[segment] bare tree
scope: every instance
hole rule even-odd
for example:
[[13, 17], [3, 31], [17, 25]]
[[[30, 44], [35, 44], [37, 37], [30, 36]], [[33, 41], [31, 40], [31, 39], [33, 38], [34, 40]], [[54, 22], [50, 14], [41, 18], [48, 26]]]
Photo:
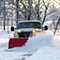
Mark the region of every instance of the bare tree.
[[[54, 10], [56, 10], [57, 9], [52, 9], [48, 14], [47, 12], [50, 7], [49, 7], [51, 2], [48, 0], [47, 3], [47, 5], [44, 0], [43, 1], [45, 9], [44, 14], [44, 15], [43, 19], [42, 24], [44, 23], [47, 16], [52, 14], [53, 13], [58, 12]], [[53, 6], [52, 8], [54, 8]]]
[[[29, 20], [33, 17], [37, 17], [37, 21], [38, 20], [42, 19], [40, 17], [40, 12], [41, 14], [40, 10], [39, 5], [40, 7], [40, 0], [38, 0], [38, 4], [36, 4], [34, 8], [32, 5], [33, 5], [33, 1], [31, 0], [26, 0], [28, 1], [25, 5], [23, 1], [24, 0], [20, 0], [20, 4], [21, 2], [23, 6], [24, 7], [18, 10], [24, 15], [25, 19], [25, 20]], [[26, 1], [25, 0], [25, 2], [26, 2]], [[26, 5], [27, 4], [29, 5]], [[23, 10], [24, 10], [24, 11], [23, 12]], [[31, 16], [32, 15], [34, 16]]]
[[[29, 12], [28, 13], [28, 8], [27, 10], [25, 3], [24, 5], [23, 0], [20, 0], [20, 4], [21, 2], [23, 6], [22, 8], [19, 8], [19, 10], [23, 15], [25, 18], [25, 20], [27, 20], [27, 16]], [[25, 0], [25, 2], [26, 2], [26, 1]], [[23, 10], [24, 10], [24, 11], [23, 12]]]
[[[36, 20], [40, 20], [41, 22], [42, 18], [42, 15], [41, 17], [42, 13], [44, 13], [43, 22], [41, 23], [44, 23], [46, 19], [46, 17], [52, 13], [55, 13], [52, 11], [51, 10], [48, 14], [48, 9], [50, 8], [49, 5], [50, 7], [50, 2], [47, 0], [47, 2], [44, 1], [46, 0], [19, 0], [19, 5], [17, 10], [19, 13], [18, 17], [20, 21], [21, 20], [32, 20], [30, 19]], [[14, 5], [16, 8], [16, 2], [13, 0], [5, 0], [6, 5], [7, 4], [8, 5], [12, 4], [12, 7]], [[1, 2], [0, 3], [4, 4], [2, 3], [5, 3], [3, 2], [4, 0], [1, 0], [0, 0]], [[44, 8], [45, 6], [45, 10]], [[7, 2], [8, 3], [6, 3], [6, 2]], [[4, 5], [2, 5], [2, 6], [3, 6]], [[43, 9], [44, 9], [44, 10], [43, 11]], [[16, 12], [15, 11], [15, 13], [16, 13]], [[16, 17], [15, 16], [15, 18], [16, 18]]]
[[49, 1], [47, 5], [45, 4], [44, 0], [43, 1], [45, 8], [45, 10], [43, 20], [42, 25], [45, 21], [45, 19], [47, 15], [47, 11], [49, 7]]
[[38, 0], [38, 3], [35, 8], [37, 13], [37, 20], [41, 20], [40, 13], [40, 6], [39, 8], [40, 4], [40, 0]]

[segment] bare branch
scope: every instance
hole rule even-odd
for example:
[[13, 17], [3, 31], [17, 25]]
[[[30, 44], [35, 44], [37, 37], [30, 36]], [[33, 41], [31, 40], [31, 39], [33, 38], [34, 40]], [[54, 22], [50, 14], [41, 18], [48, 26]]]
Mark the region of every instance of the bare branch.
[[44, 1], [44, 0], [43, 1], [45, 8], [44, 16], [42, 24], [45, 22], [45, 19], [47, 15], [46, 16], [48, 8], [50, 3], [48, 2], [47, 6]]
[[60, 16], [57, 23], [54, 33], [55, 36], [56, 30], [57, 30], [60, 19]]
[[46, 4], [45, 4], [44, 0], [43, 1], [45, 8], [47, 8]]
[[19, 1], [21, 2], [26, 10], [27, 10], [26, 5], [21, 1], [23, 0]]
[[46, 16], [51, 15], [49, 14], [55, 13], [51, 11], [50, 13], [46, 14]]

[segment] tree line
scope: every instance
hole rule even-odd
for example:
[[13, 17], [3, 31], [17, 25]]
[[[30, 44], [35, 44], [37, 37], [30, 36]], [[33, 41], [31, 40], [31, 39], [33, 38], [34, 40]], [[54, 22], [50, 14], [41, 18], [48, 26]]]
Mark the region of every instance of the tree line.
[[[11, 24], [12, 27], [13, 25], [13, 21], [15, 20], [38, 20], [42, 21], [42, 25], [45, 21], [52, 20], [53, 20], [53, 22], [57, 19], [58, 19], [60, 14], [59, 11], [59, 7], [60, 5], [59, 0], [55, 1], [56, 0], [49, 1], [51, 0], [18, 0], [18, 8], [17, 10], [16, 3], [17, 5], [16, 0], [0, 0], [0, 19], [1, 17], [3, 21], [4, 22], [3, 24], [5, 25], [3, 26], [7, 25], [5, 24], [4, 23], [6, 23], [5, 21], [7, 20], [8, 23], [8, 20], [12, 21]], [[17, 13], [16, 13], [18, 10], [18, 19], [16, 17]], [[56, 5], [57, 3], [57, 7]], [[5, 30], [5, 26], [4, 28]], [[4, 18], [2, 18], [2, 17], [3, 17]], [[56, 17], [58, 18], [55, 18]]]

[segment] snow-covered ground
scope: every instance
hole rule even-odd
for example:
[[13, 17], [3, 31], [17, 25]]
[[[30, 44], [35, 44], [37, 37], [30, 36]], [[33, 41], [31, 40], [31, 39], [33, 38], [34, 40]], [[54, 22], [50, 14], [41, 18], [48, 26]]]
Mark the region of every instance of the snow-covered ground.
[[8, 49], [8, 42], [10, 37], [13, 37], [13, 33], [15, 33], [10, 31], [9, 33], [6, 31], [1, 30], [0, 33], [0, 60], [60, 60], [60, 30], [57, 30], [56, 34], [54, 37], [53, 34], [54, 30], [47, 30], [44, 34], [38, 35], [28, 39], [28, 40], [25, 45], [26, 46], [14, 48], [10, 49]]

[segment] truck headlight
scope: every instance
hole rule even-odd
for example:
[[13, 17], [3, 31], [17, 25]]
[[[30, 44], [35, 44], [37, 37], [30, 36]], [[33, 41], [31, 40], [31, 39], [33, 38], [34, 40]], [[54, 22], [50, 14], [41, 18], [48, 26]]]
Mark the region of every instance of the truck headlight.
[[36, 34], [36, 31], [34, 30], [31, 32], [34, 34]]
[[21, 33], [21, 30], [18, 30], [18, 33]]
[[33, 30], [30, 35], [30, 37], [32, 37], [36, 35], [36, 31], [34, 30]]

